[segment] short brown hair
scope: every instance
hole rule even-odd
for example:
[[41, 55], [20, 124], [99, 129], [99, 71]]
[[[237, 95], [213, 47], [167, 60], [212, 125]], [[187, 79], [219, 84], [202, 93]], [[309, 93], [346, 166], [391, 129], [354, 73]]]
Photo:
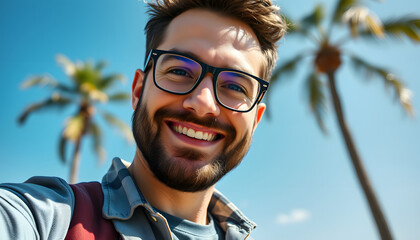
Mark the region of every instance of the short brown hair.
[[266, 60], [265, 69], [262, 78], [268, 80], [275, 65], [277, 58], [277, 42], [282, 38], [286, 31], [287, 27], [286, 23], [278, 13], [279, 8], [272, 4], [271, 0], [155, 0], [152, 2], [148, 2], [149, 7], [148, 11], [150, 18], [145, 27], [146, 37], [146, 58], [150, 51], [160, 45], [163, 40], [167, 26], [176, 17], [187, 10], [200, 8], [212, 10], [234, 18], [243, 22], [250, 26], [256, 35], [261, 46], [261, 50]]

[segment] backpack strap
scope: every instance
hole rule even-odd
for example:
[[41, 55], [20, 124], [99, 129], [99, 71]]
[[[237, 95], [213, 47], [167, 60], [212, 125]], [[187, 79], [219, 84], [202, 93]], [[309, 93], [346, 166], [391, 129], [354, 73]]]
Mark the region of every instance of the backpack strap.
[[100, 182], [90, 182], [86, 183], [71, 184], [70, 186], [74, 192], [75, 200], [73, 215], [65, 240], [82, 239], [91, 240], [96, 239], [113, 240], [118, 238], [118, 234], [110, 220], [103, 218], [102, 213], [102, 209], [104, 198]]

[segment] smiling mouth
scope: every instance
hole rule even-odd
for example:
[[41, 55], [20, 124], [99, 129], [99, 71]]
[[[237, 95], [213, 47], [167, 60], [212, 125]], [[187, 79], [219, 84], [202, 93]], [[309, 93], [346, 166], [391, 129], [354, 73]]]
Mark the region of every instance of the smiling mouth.
[[222, 138], [224, 136], [218, 133], [202, 130], [196, 130], [192, 128], [173, 122], [167, 122], [171, 129], [177, 133], [195, 139], [210, 142], [216, 141]]

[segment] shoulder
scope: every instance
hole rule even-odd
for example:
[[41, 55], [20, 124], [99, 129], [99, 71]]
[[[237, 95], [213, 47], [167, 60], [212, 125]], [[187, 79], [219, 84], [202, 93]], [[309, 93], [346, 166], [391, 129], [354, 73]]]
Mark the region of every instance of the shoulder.
[[69, 184], [64, 180], [60, 178], [56, 177], [33, 177], [22, 183], [10, 183], [0, 184], [0, 189], [3, 197], [4, 194], [11, 195], [6, 193], [9, 192], [15, 195], [23, 201], [28, 204], [33, 204], [42, 203], [46, 204], [53, 205], [57, 203], [70, 205], [71, 207], [73, 206], [74, 198], [73, 192]]
[[14, 183], [0, 184], [0, 236], [5, 237], [9, 236], [15, 238], [59, 239], [64, 237], [71, 220], [72, 214], [74, 207], [74, 195], [70, 185], [66, 183], [63, 179], [54, 177], [32, 177], [24, 183]]

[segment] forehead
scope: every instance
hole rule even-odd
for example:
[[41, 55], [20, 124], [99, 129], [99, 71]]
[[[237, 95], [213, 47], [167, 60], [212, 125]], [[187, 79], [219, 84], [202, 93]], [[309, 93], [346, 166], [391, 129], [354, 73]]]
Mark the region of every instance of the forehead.
[[173, 19], [167, 28], [162, 42], [158, 48], [163, 50], [176, 49], [192, 53], [202, 61], [208, 64], [220, 67], [227, 67], [245, 71], [261, 77], [263, 63], [264, 59], [261, 50], [260, 45], [255, 34], [248, 25], [238, 20], [220, 14], [212, 11], [200, 9], [193, 9], [185, 12]]

